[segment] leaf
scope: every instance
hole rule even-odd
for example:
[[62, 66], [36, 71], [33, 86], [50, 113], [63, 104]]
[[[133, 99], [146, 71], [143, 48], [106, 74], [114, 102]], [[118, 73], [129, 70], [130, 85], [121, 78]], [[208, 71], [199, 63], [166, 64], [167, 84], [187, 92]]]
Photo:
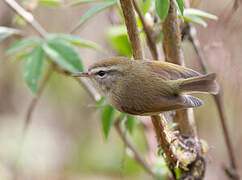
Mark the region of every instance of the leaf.
[[82, 17], [76, 26], [76, 28], [75, 29], [84, 23], [90, 18], [94, 16], [96, 14], [105, 9], [114, 5], [115, 3], [116, 5], [116, 0], [112, 0], [110, 1], [105, 1], [94, 6], [87, 11]]
[[44, 44], [43, 48], [45, 52], [51, 59], [57, 63], [62, 67], [72, 73], [76, 73], [82, 71], [83, 71], [83, 67], [80, 56], [79, 55], [74, 48], [74, 47], [61, 41], [48, 41], [48, 43]]
[[19, 54], [18, 54], [11, 58], [14, 62], [15, 61], [21, 60], [25, 58], [27, 58], [25, 57], [29, 54], [27, 53], [21, 53]]
[[176, 177], [176, 179], [180, 179], [181, 175], [181, 170], [179, 168], [175, 167], [174, 170]]
[[70, 3], [69, 7], [70, 6], [77, 6], [83, 4], [89, 3], [97, 1], [98, 0], [77, 0], [77, 1]]
[[146, 13], [147, 13], [151, 6], [153, 1], [151, 0], [144, 0], [146, 1], [143, 0], [141, 4], [141, 10], [144, 16]]
[[86, 47], [87, 48], [91, 48], [98, 51], [104, 51], [104, 50], [101, 46], [94, 42], [80, 38], [77, 37], [69, 34], [50, 34], [46, 36], [46, 39], [50, 41], [51, 39], [51, 41], [62, 40], [70, 43], [76, 46]]
[[160, 156], [164, 155], [163, 154], [163, 149], [160, 147], [158, 147], [157, 155]]
[[30, 37], [30, 38], [23, 39], [19, 41], [18, 41], [9, 47], [6, 53], [8, 54], [21, 50], [25, 49], [25, 48], [38, 46], [42, 44], [42, 40], [38, 38], [34, 37]]
[[179, 10], [182, 16], [183, 16], [184, 10], [184, 4], [183, 0], [176, 0]]
[[100, 105], [104, 104], [105, 100], [106, 101], [104, 97], [100, 97], [102, 98], [95, 103], [98, 105]]
[[24, 61], [24, 65], [23, 70], [24, 78], [27, 84], [34, 94], [36, 94], [37, 93], [40, 80], [43, 71], [44, 63], [44, 59], [45, 57], [43, 49], [39, 46], [32, 50], [26, 57]]
[[102, 110], [101, 114], [102, 126], [103, 131], [105, 139], [106, 138], [107, 138], [109, 134], [110, 130], [114, 120], [115, 115], [115, 111], [113, 107], [109, 105], [106, 105]]
[[61, 0], [38, 0], [39, 4], [43, 5], [54, 6], [61, 6], [62, 2]]
[[207, 27], [207, 23], [202, 19], [200, 17], [189, 15], [185, 15], [184, 13], [184, 21], [189, 22], [190, 22], [202, 25], [203, 27]]
[[190, 8], [186, 8], [184, 11], [184, 16], [187, 15], [192, 16], [196, 16], [202, 18], [206, 18], [214, 20], [217, 20], [218, 18], [218, 17], [214, 15], [201, 10]]
[[16, 29], [6, 27], [2, 26], [0, 26], [0, 40], [2, 40], [12, 35], [16, 35], [17, 33], [17, 35], [21, 34], [21, 31]]
[[127, 118], [125, 122], [126, 129], [128, 130], [131, 135], [132, 133], [134, 128], [135, 122], [135, 116], [131, 115], [127, 115]]
[[107, 37], [109, 41], [109, 42], [116, 51], [118, 51], [118, 53], [125, 56], [132, 57], [132, 52], [131, 45], [128, 38], [126, 27], [123, 25], [115, 25], [117, 26], [112, 26], [108, 29], [107, 33]]
[[168, 13], [168, 12], [170, 5], [170, 0], [157, 0], [155, 1], [156, 11], [162, 22], [163, 21], [164, 21]]

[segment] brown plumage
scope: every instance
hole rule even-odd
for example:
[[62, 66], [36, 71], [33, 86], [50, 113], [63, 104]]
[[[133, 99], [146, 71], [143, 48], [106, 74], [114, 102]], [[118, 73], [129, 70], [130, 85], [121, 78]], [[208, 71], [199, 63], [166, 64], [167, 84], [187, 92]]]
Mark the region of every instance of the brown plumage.
[[[109, 103], [121, 112], [138, 115], [151, 115], [160, 113], [166, 111], [195, 107], [199, 106], [203, 104], [201, 100], [195, 97], [186, 94], [184, 93], [201, 92], [216, 94], [219, 88], [215, 80], [215, 74], [213, 73], [206, 75], [202, 75], [194, 70], [177, 65], [165, 62], [148, 60], [136, 60], [136, 61], [121, 57], [115, 57], [102, 60], [99, 62], [91, 66], [85, 76], [90, 78], [99, 91], [106, 97]], [[74, 76], [83, 76], [84, 73], [79, 73]]]

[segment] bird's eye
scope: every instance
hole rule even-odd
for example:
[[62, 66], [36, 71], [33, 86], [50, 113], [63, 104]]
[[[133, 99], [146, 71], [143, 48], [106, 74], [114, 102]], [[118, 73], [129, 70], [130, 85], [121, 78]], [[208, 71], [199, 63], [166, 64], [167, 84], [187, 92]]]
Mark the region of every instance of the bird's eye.
[[105, 72], [101, 70], [102, 71], [100, 71], [96, 74], [101, 77], [104, 77], [106, 73]]

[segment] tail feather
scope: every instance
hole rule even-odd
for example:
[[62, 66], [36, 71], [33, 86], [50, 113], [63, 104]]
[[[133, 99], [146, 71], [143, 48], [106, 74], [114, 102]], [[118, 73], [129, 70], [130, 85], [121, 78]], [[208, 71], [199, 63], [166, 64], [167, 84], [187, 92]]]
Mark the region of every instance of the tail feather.
[[180, 83], [180, 88], [181, 92], [204, 92], [213, 94], [217, 94], [219, 91], [219, 87], [216, 81], [215, 82], [216, 75], [215, 73], [211, 73], [209, 74], [196, 77], [194, 77], [183, 80], [181, 84]]
[[203, 105], [203, 101], [198, 98], [197, 98], [193, 96], [188, 95], [184, 95], [183, 97], [184, 101], [183, 104], [184, 102], [185, 107], [189, 108], [192, 107], [197, 107]]

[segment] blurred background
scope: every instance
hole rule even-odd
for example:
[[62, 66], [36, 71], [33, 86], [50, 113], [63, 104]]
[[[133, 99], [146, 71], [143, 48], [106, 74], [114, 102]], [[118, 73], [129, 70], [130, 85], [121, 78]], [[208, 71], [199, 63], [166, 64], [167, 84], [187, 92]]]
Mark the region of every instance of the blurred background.
[[[73, 79], [64, 75], [54, 72], [34, 112], [32, 120], [27, 132], [21, 155], [18, 155], [24, 118], [30, 101], [34, 96], [24, 82], [22, 68], [22, 62], [11, 60], [11, 56], [6, 55], [7, 48], [19, 38], [10, 37], [0, 42], [0, 180], [12, 180], [17, 173], [19, 180], [72, 180], [81, 179], [90, 180], [101, 179], [105, 180], [126, 179], [151, 179], [138, 163], [132, 160], [126, 153], [125, 147], [113, 127], [107, 140], [103, 136], [100, 119], [100, 111], [94, 108], [95, 103], [85, 90]], [[225, 110], [229, 121], [227, 122], [230, 134], [232, 139], [240, 174], [242, 176], [242, 154], [240, 149], [242, 145], [242, 123], [240, 119], [242, 115], [241, 109], [242, 105], [242, 67], [241, 63], [242, 49], [242, 19], [242, 5], [229, 18], [234, 0], [204, 0], [195, 4], [198, 9], [204, 10], [220, 17], [217, 21], [207, 21], [208, 25], [206, 28], [196, 24], [197, 32], [209, 71], [218, 73], [218, 81], [223, 87]], [[210, 148], [206, 155], [207, 165], [206, 180], [227, 179], [222, 168], [229, 163], [216, 107], [212, 97], [207, 95], [199, 95], [206, 104], [194, 110], [199, 136], [207, 142]], [[107, 32], [112, 23], [118, 19], [114, 9], [107, 9], [91, 19], [75, 32], [76, 36], [96, 42], [106, 49], [107, 54], [83, 48], [77, 48], [83, 61], [85, 68], [102, 58], [117, 55], [107, 38]], [[68, 33], [80, 18], [93, 4], [92, 3], [75, 7], [53, 7], [40, 5], [32, 11], [39, 23], [50, 33]], [[0, 0], [0, 26], [14, 27], [23, 30], [29, 36], [38, 34], [29, 26], [23, 26], [13, 23], [14, 12], [4, 2]], [[200, 72], [197, 56], [190, 42], [184, 40], [183, 47], [187, 66]], [[141, 152], [145, 154], [148, 150], [147, 144], [144, 140], [145, 136], [138, 121], [134, 131], [130, 137]], [[16, 168], [14, 163], [18, 157], [20, 162]], [[147, 49], [146, 57], [151, 57]], [[162, 167], [165, 164], [158, 161]], [[65, 1], [66, 5], [72, 1]], [[162, 47], [158, 46], [161, 52]]]

